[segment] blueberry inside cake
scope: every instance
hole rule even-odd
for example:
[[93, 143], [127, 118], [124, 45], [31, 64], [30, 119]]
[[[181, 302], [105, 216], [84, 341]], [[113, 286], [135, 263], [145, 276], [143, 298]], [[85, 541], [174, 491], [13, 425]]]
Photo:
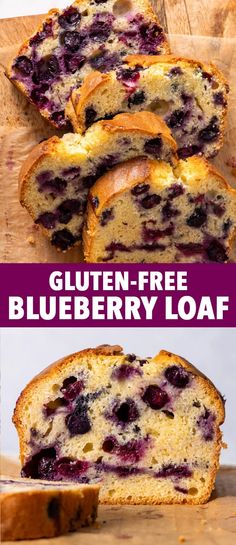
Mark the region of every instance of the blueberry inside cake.
[[83, 220], [87, 204], [87, 197], [89, 189], [100, 176], [106, 172], [114, 165], [136, 156], [145, 156], [173, 163], [176, 162], [176, 144], [163, 120], [151, 112], [139, 112], [135, 114], [121, 114], [110, 120], [98, 122], [89, 129], [84, 136], [68, 133], [61, 139], [54, 137], [42, 143], [35, 147], [23, 165], [20, 177], [20, 198], [22, 205], [26, 207], [36, 224], [40, 226], [49, 238], [52, 245], [63, 252], [81, 241]]
[[52, 537], [75, 531], [82, 527], [90, 524], [96, 520], [99, 486], [78, 485], [77, 483], [55, 482], [40, 480], [32, 480], [7, 476], [1, 476], [0, 484], [1, 488], [0, 504], [1, 508], [1, 537], [3, 541], [12, 541], [24, 539], [30, 539]]
[[233, 249], [236, 236], [236, 191], [232, 189], [217, 171], [204, 159], [196, 156], [178, 162], [177, 167], [143, 158], [134, 159], [116, 167], [97, 181], [90, 191], [86, 222], [83, 235], [85, 259], [89, 262], [170, 262], [213, 262], [224, 263], [233, 259]]
[[22, 467], [22, 476], [30, 478], [95, 484], [101, 485], [100, 500], [105, 503], [144, 503], [148, 504], [169, 503], [201, 503], [208, 499], [212, 490], [218, 465], [221, 443], [220, 426], [224, 420], [224, 406], [222, 398], [211, 382], [187, 361], [163, 350], [154, 358], [142, 358], [132, 354], [124, 355], [120, 347], [101, 346], [96, 349], [85, 350], [69, 356], [55, 363], [33, 380], [22, 393], [17, 403], [13, 419], [19, 435]]
[[116, 71], [112, 71], [107, 74], [92, 73], [87, 76], [79, 92], [76, 90], [72, 92], [68, 113], [76, 131], [85, 131], [91, 123], [101, 118], [111, 117], [120, 111], [136, 112], [142, 110], [149, 110], [161, 116], [169, 127], [178, 145], [179, 158], [184, 158], [197, 154], [209, 157], [215, 155], [222, 145], [227, 107], [227, 95], [229, 88], [223, 75], [213, 64], [206, 64], [198, 61], [170, 56], [156, 56], [130, 55], [125, 60], [126, 64]]
[[84, 78], [90, 71], [95, 69], [104, 72], [118, 68], [122, 65], [124, 56], [130, 53], [157, 54], [169, 53], [169, 47], [164, 33], [148, 0], [77, 0], [69, 7], [62, 11], [51, 10], [39, 29], [33, 36], [22, 45], [8, 72], [8, 77], [39, 110], [41, 114], [57, 127], [66, 126], [65, 107], [73, 89], [80, 86]]

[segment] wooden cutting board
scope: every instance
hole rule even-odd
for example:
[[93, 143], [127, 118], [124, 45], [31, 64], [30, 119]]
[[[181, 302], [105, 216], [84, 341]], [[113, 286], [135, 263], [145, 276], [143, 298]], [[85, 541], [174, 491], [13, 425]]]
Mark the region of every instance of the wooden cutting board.
[[[199, 506], [174, 505], [158, 506], [100, 506], [98, 512], [98, 520], [92, 528], [84, 528], [80, 532], [54, 539], [27, 541], [21, 541], [22, 545], [28, 544], [39, 545], [129, 545], [176, 545], [181, 542], [187, 545], [234, 545], [236, 533], [236, 468], [222, 467], [218, 472], [215, 489], [210, 501], [206, 504]], [[19, 475], [19, 467], [17, 463], [3, 457], [1, 465], [2, 473], [14, 476]]]
[[[17, 51], [19, 44], [31, 34], [43, 16], [34, 16], [4, 20], [0, 21], [0, 32], [2, 43], [0, 49], [0, 68], [1, 72], [0, 93], [1, 98], [0, 119], [1, 158], [0, 171], [0, 195], [2, 216], [0, 225], [1, 237], [0, 262], [79, 262], [83, 259], [81, 249], [74, 249], [64, 254], [58, 253], [33, 223], [27, 212], [19, 204], [17, 191], [19, 170], [23, 161], [33, 146], [41, 140], [56, 133], [38, 113], [11, 84], [4, 75], [5, 68]], [[226, 177], [232, 186], [236, 187], [236, 152], [235, 148], [236, 134], [236, 92], [235, 83], [236, 61], [236, 41], [232, 38], [218, 38], [202, 36], [180, 35], [175, 34], [169, 36], [171, 46], [173, 53], [215, 62], [229, 79], [232, 88], [228, 121], [228, 127], [224, 146], [214, 162], [219, 169]]]

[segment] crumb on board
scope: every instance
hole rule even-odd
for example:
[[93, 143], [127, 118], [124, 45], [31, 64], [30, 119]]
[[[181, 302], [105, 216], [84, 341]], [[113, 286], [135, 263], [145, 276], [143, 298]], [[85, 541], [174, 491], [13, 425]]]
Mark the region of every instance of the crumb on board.
[[186, 538], [182, 535], [181, 534], [178, 538], [179, 543], [184, 543], [186, 540]]
[[35, 238], [31, 235], [27, 238], [26, 242], [27, 240], [27, 243], [33, 246], [36, 244]]

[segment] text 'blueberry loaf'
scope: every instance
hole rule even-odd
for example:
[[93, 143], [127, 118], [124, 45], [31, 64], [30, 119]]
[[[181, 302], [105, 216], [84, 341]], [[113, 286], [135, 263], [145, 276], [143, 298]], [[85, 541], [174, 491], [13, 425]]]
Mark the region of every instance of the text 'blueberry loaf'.
[[135, 114], [120, 114], [111, 120], [99, 122], [90, 127], [84, 136], [72, 134], [67, 134], [62, 138], [55, 137], [43, 142], [34, 148], [23, 165], [20, 176], [20, 200], [22, 205], [26, 207], [35, 222], [41, 226], [53, 245], [64, 251], [81, 241], [83, 219], [87, 203], [88, 190], [100, 176], [115, 164], [122, 162], [130, 158], [143, 155], [173, 163], [176, 162], [176, 144], [172, 137], [168, 128], [161, 118], [149, 112], [139, 112]]
[[236, 236], [236, 193], [210, 163], [202, 158], [196, 156], [178, 162], [177, 166], [173, 167], [166, 163], [158, 162], [143, 158], [133, 159], [115, 168], [99, 179], [90, 191], [84, 233], [84, 254], [88, 262], [216, 262], [222, 263], [232, 259], [231, 252]]
[[227, 106], [227, 94], [229, 89], [223, 74], [212, 64], [207, 64], [190, 59], [171, 56], [153, 56], [129, 55], [126, 60], [127, 65], [121, 66], [119, 70], [104, 74], [95, 71], [87, 76], [79, 92], [73, 90], [68, 112], [75, 129], [79, 132], [86, 130], [91, 123], [102, 118], [111, 117], [119, 112], [126, 111], [131, 112], [143, 110], [149, 110], [159, 115], [165, 120], [178, 144], [180, 158], [185, 158], [194, 154], [202, 154], [208, 157], [215, 155], [223, 143], [223, 139]]
[[95, 485], [80, 485], [71, 483], [51, 482], [39, 480], [33, 481], [28, 479], [18, 478], [7, 476], [1, 476], [0, 484], [1, 488], [0, 502], [1, 512], [1, 537], [2, 541], [12, 541], [25, 539], [48, 538], [61, 535], [69, 532], [73, 532], [84, 526], [91, 524], [96, 519], [99, 487]]
[[41, 114], [57, 127], [61, 127], [66, 124], [65, 115], [65, 107], [73, 88], [80, 86], [84, 78], [90, 71], [95, 69], [104, 72], [114, 69], [122, 64], [124, 56], [129, 53], [164, 54], [170, 52], [165, 35], [148, 0], [77, 0], [68, 8], [62, 11], [52, 9], [36, 33], [22, 45], [7, 74], [10, 79], [39, 110]]
[[207, 501], [214, 485], [221, 446], [221, 434], [219, 426], [224, 422], [224, 405], [221, 397], [212, 383], [186, 360], [163, 350], [156, 357], [143, 359], [133, 355], [123, 355], [120, 347], [101, 346], [96, 349], [89, 349], [70, 355], [52, 365], [31, 381], [18, 399], [13, 419], [19, 435], [22, 467], [22, 476], [53, 480], [72, 480], [82, 483], [97, 483], [101, 484], [100, 501], [106, 503], [152, 504], [165, 503], [187, 503], [196, 504]]

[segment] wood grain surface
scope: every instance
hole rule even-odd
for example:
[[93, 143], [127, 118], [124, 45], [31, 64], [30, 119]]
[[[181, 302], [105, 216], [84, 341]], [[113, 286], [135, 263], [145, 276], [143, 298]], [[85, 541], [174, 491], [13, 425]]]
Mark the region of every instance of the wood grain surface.
[[[22, 162], [34, 145], [43, 139], [56, 133], [40, 115], [12, 85], [4, 75], [6, 67], [16, 53], [19, 46], [36, 28], [44, 16], [33, 16], [0, 20], [0, 70], [2, 77], [0, 81], [1, 106], [0, 111], [0, 141], [1, 145], [0, 184], [1, 215], [0, 222], [1, 237], [0, 262], [81, 262], [83, 258], [81, 248], [75, 248], [64, 254], [57, 252], [32, 221], [25, 209], [20, 206], [18, 198], [18, 175]], [[221, 69], [230, 82], [231, 90], [227, 132], [224, 146], [214, 162], [232, 186], [236, 187], [236, 88], [235, 83], [236, 61], [236, 42], [233, 37], [233, 31], [236, 26], [236, 0], [228, 1], [211, 1], [166, 0], [154, 2], [159, 17], [169, 34], [171, 49], [175, 54], [214, 62]]]
[[[82, 529], [79, 533], [75, 533], [55, 539], [45, 540], [21, 541], [22, 545], [30, 544], [37, 545], [148, 545], [178, 545], [178, 543], [186, 543], [186, 545], [234, 545], [236, 532], [236, 468], [222, 467], [218, 472], [215, 489], [210, 500], [207, 504], [196, 506], [175, 505], [157, 506], [100, 506], [98, 512], [98, 519], [93, 527]], [[1, 461], [1, 469], [3, 474], [15, 476], [19, 475], [19, 467], [17, 463], [4, 457]]]

